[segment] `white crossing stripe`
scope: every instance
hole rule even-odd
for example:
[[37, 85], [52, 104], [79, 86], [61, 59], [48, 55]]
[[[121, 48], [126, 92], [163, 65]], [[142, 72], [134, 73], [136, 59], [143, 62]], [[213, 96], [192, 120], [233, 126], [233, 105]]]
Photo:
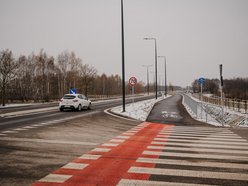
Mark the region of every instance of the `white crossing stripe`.
[[121, 143], [125, 141], [126, 140], [118, 139], [111, 139], [110, 142], [114, 142]]
[[98, 152], [108, 152], [112, 149], [108, 148], [96, 148], [91, 151]]
[[33, 129], [38, 127], [31, 126], [22, 127], [25, 129]]
[[235, 180], [239, 180], [248, 181], [248, 177], [247, 174], [239, 173], [235, 173], [217, 172], [204, 171], [190, 170], [171, 169], [152, 168], [138, 167], [131, 167], [128, 172], [131, 173], [150, 174], [160, 175], [175, 176], [191, 177], [204, 178], [218, 179]]
[[2, 133], [6, 134], [19, 133], [17, 131], [3, 131]]
[[126, 132], [121, 135], [126, 135], [131, 136], [135, 134], [135, 133]]
[[19, 131], [25, 131], [29, 129], [21, 128], [17, 128], [12, 130]]
[[67, 164], [61, 168], [68, 169], [72, 169], [81, 170], [88, 166], [88, 164], [82, 163], [69, 163]]
[[137, 162], [144, 163], [162, 164], [172, 165], [176, 165], [193, 166], [210, 167], [222, 168], [237, 169], [243, 169], [248, 170], [248, 164], [230, 163], [213, 162], [209, 162], [197, 161], [196, 162], [184, 160], [176, 160], [166, 159], [148, 158], [139, 158], [138, 157]]
[[224, 160], [222, 159], [231, 160], [244, 160], [248, 161], [248, 157], [246, 156], [230, 155], [222, 155], [206, 154], [200, 154], [186, 153], [182, 153], [166, 152], [150, 151], [144, 151], [143, 154], [146, 155], [150, 155], [167, 156], [179, 157], [188, 158], [198, 158], [215, 159], [219, 159]]
[[121, 135], [114, 138], [127, 139], [131, 137], [127, 136], [123, 136]]
[[39, 182], [44, 182], [59, 183], [63, 183], [67, 180], [72, 177], [72, 175], [68, 175], [56, 174], [50, 174], [45, 177], [39, 180]]
[[0, 136], [6, 136], [6, 134], [4, 134], [0, 133]]
[[86, 159], [95, 160], [100, 158], [102, 156], [100, 155], [86, 154], [85, 154], [80, 157], [78, 158], [81, 159]]
[[179, 147], [163, 146], [150, 146], [146, 147], [149, 149], [153, 149], [168, 150], [172, 150], [185, 151], [202, 152], [207, 152], [218, 153], [222, 153], [239, 154], [248, 154], [248, 151], [237, 150], [231, 149], [230, 150], [226, 149], [219, 149], [203, 148], [189, 148]]
[[[119, 186], [208, 186], [210, 185], [202, 184], [193, 184], [187, 183], [171, 182], [154, 181], [144, 180], [135, 180], [127, 179], [123, 179], [116, 185]], [[213, 186], [212, 184], [211, 186]]]
[[159, 135], [163, 135], [174, 136], [172, 137], [177, 136], [187, 136], [191, 135], [193, 137], [210, 137], [219, 138], [223, 138], [238, 139], [243, 139], [243, 138], [237, 135], [232, 134], [230, 135], [217, 135], [209, 134], [205, 135], [207, 134], [191, 133], [192, 134], [184, 133], [159, 133]]
[[209, 137], [224, 138], [239, 139], [243, 139], [243, 138], [239, 136], [234, 134], [226, 135], [210, 134], [194, 133], [167, 133], [161, 132], [158, 134], [162, 135], [177, 136], [188, 136], [190, 135], [200, 137]]
[[170, 145], [183, 146], [194, 147], [198, 147], [215, 148], [222, 148], [233, 149], [248, 150], [248, 147], [244, 146], [239, 146], [237, 145], [233, 146], [229, 145], [225, 145], [209, 144], [204, 144], [188, 143], [184, 143], [168, 142], [154, 141], [150, 144], [163, 145]]
[[202, 133], [217, 134], [221, 134], [219, 135], [228, 134], [235, 134], [231, 131], [226, 131], [210, 130], [172, 130], [168, 131], [164, 130], [166, 131], [160, 131], [162, 132], [166, 132], [181, 133]]
[[247, 140], [245, 139], [236, 139], [224, 138], [208, 137], [194, 137], [190, 136], [186, 135], [188, 136], [172, 135], [157, 135], [158, 138], [164, 138], [168, 139], [166, 138], [175, 139], [173, 138], [178, 139], [196, 139], [194, 140], [200, 139], [204, 139], [212, 141], [224, 141], [239, 142], [247, 142]]
[[215, 144], [222, 144], [231, 145], [248, 146], [248, 142], [237, 142], [221, 141], [211, 141], [207, 139], [196, 140], [188, 139], [183, 139], [167, 138], [168, 139], [162, 138], [154, 138], [155, 142], [156, 140], [158, 141], [162, 141], [177, 142], [184, 142], [195, 143], [202, 144], [200, 143]]
[[105, 143], [100, 146], [104, 146], [115, 147], [119, 145], [120, 144], [112, 143]]

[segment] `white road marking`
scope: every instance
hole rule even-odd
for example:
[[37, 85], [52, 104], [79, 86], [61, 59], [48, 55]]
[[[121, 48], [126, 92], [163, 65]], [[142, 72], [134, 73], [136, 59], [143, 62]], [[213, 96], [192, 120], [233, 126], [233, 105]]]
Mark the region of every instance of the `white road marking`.
[[[208, 186], [210, 185], [200, 184], [191, 184], [187, 183], [171, 182], [154, 181], [144, 180], [137, 180], [125, 179], [121, 179], [121, 181], [116, 185], [119, 186]], [[212, 184], [211, 186], [213, 186]]]
[[209, 134], [197, 133], [198, 132], [194, 133], [169, 133], [162, 132], [158, 133], [161, 135], [180, 136], [187, 136], [192, 135], [190, 136], [205, 137], [209, 137], [224, 138], [242, 139], [243, 138], [235, 134], [231, 134], [223, 135], [219, 134], [207, 133]]
[[248, 147], [244, 146], [240, 146], [236, 145], [235, 146], [231, 145], [225, 145], [209, 144], [203, 144], [189, 143], [185, 143], [169, 142], [154, 141], [150, 144], [162, 145], [166, 145], [181, 146], [193, 147], [197, 147], [214, 148], [218, 148], [233, 149], [248, 150]]
[[120, 144], [110, 143], [105, 143], [100, 146], [104, 146], [115, 147], [119, 145]]
[[85, 159], [96, 160], [100, 158], [102, 156], [100, 155], [86, 154], [83, 155], [78, 158], [81, 159]]
[[168, 150], [172, 150], [185, 151], [202, 152], [220, 153], [224, 153], [237, 154], [248, 154], [248, 151], [237, 150], [231, 149], [230, 150], [226, 149], [219, 149], [203, 148], [189, 148], [179, 147], [163, 146], [148, 146], [147, 149], [153, 149]]
[[63, 183], [67, 180], [72, 177], [72, 175], [68, 175], [56, 174], [50, 174], [45, 177], [39, 180], [39, 182], [44, 182], [59, 183]]
[[227, 141], [236, 142], [234, 141], [241, 142], [247, 142], [247, 140], [245, 139], [236, 139], [224, 138], [208, 137], [194, 137], [190, 136], [186, 135], [188, 136], [172, 135], [157, 135], [158, 138], [164, 138], [168, 139], [168, 138], [172, 139], [176, 138], [174, 139], [192, 139], [196, 140], [203, 139], [213, 141]]
[[197, 162], [182, 160], [163, 159], [152, 158], [139, 158], [138, 157], [137, 162], [143, 163], [147, 163], [160, 164], [174, 165], [195, 166], [208, 167], [225, 168], [234, 169], [232, 168], [241, 169], [248, 169], [248, 164], [230, 163], [212, 162], [203, 162], [201, 161]]
[[108, 148], [96, 148], [91, 151], [98, 152], [108, 152], [112, 149]]
[[135, 134], [136, 133], [125, 132], [121, 135], [126, 135], [131, 136]]
[[88, 146], [86, 145], [92, 146], [99, 145], [99, 143], [86, 142], [72, 141], [55, 140], [49, 140], [41, 139], [25, 138], [16, 138], [6, 137], [2, 137], [4, 138], [0, 138], [0, 140], [5, 141], [11, 141], [28, 142], [43, 143], [47, 143], [62, 144], [79, 145], [84, 145]]
[[126, 140], [118, 139], [111, 139], [110, 142], [114, 142], [121, 143], [125, 141]]
[[128, 136], [117, 136], [114, 138], [127, 139], [131, 137]]
[[2, 131], [2, 133], [6, 134], [17, 133], [19, 132], [17, 131]]
[[160, 138], [154, 138], [154, 141], [161, 141], [176, 142], [184, 142], [195, 143], [200, 144], [204, 143], [209, 144], [219, 144], [232, 145], [247, 146], [248, 146], [248, 142], [237, 142], [221, 141], [211, 141], [207, 139], [194, 140], [192, 139], [183, 139], [167, 138], [168, 139]]
[[131, 167], [128, 172], [131, 173], [149, 174], [173, 176], [193, 177], [202, 178], [218, 179], [233, 180], [239, 180], [248, 181], [248, 177], [247, 174], [239, 173], [235, 173], [217, 172], [204, 171], [190, 170], [171, 169], [152, 168], [135, 167]]
[[61, 168], [68, 169], [72, 169], [81, 170], [88, 166], [88, 164], [80, 163], [69, 163], [67, 164]]
[[12, 130], [19, 131], [25, 131], [29, 129], [21, 128], [17, 128]]
[[27, 126], [22, 128], [27, 129], [33, 129], [38, 127]]
[[150, 155], [167, 156], [177, 157], [190, 158], [196, 158], [217, 159], [224, 160], [222, 159], [229, 160], [244, 160], [248, 161], [248, 157], [247, 156], [229, 155], [223, 155], [205, 154], [201, 154], [187, 153], [183, 153], [167, 152], [149, 151], [144, 151], [143, 154], [146, 155]]

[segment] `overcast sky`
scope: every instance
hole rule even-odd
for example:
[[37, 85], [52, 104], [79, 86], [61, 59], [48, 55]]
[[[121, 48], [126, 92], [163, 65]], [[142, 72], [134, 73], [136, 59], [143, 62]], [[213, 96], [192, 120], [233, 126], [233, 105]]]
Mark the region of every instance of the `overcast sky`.
[[[248, 0], [124, 0], [126, 76], [126, 81], [132, 76], [136, 76], [138, 80], [146, 83], [146, 70], [142, 65], [153, 65], [150, 69], [150, 81], [154, 80], [154, 41], [150, 40], [143, 40], [144, 37], [153, 37], [157, 38], [158, 55], [165, 55], [167, 59], [167, 83], [183, 86], [190, 85], [194, 79], [201, 77], [212, 78], [219, 78], [219, 64], [223, 64], [223, 78], [248, 77]], [[74, 51], [83, 61], [95, 67], [99, 74], [121, 74], [121, 37], [120, 0], [0, 0], [0, 51], [9, 47], [17, 57], [21, 54], [28, 55], [32, 52], [38, 53], [42, 48], [50, 55], [55, 57], [64, 50]], [[163, 84], [164, 72], [164, 59], [158, 58], [158, 79]]]

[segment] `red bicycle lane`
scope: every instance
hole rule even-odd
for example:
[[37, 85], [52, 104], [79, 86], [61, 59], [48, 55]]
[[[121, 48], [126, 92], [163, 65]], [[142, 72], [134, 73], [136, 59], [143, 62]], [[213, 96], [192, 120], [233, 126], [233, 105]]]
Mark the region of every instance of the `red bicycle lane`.
[[160, 131], [166, 128], [171, 129], [174, 125], [168, 125], [144, 122], [130, 130], [116, 137], [108, 142], [103, 144], [95, 149], [74, 160], [70, 163], [63, 167], [55, 171], [51, 174], [32, 184], [34, 186], [55, 186], [59, 185], [72, 186], [82, 186], [105, 185], [111, 186], [112, 185], [117, 185], [120, 181], [122, 179], [149, 180], [150, 174], [142, 174], [128, 173], [128, 171], [132, 166], [139, 167], [154, 167], [156, 164], [146, 163], [139, 163], [135, 161], [140, 157], [149, 158], [159, 158], [159, 156], [149, 155], [144, 155], [142, 154], [152, 142], [154, 138], [158, 135]]

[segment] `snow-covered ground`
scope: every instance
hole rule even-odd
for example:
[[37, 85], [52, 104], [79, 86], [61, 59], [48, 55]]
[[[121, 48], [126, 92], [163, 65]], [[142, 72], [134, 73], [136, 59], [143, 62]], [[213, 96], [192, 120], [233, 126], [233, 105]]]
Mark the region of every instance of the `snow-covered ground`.
[[191, 108], [191, 105], [186, 103], [187, 102], [183, 101], [183, 104], [190, 115], [197, 120], [202, 121], [216, 126], [235, 127], [248, 127], [248, 114], [245, 114], [231, 110], [225, 107], [223, 109], [220, 106], [204, 102], [202, 103], [197, 99], [189, 95], [188, 96], [192, 99], [193, 105], [197, 105], [197, 113], [194, 113]]
[[171, 96], [168, 96], [164, 98], [161, 97], [156, 100], [155, 98], [153, 99], [137, 102], [129, 104], [127, 104], [125, 108], [126, 110], [126, 112], [122, 112], [122, 106], [115, 107], [111, 109], [111, 112], [131, 118], [142, 121], [145, 121], [153, 107], [155, 103], [167, 98]]

